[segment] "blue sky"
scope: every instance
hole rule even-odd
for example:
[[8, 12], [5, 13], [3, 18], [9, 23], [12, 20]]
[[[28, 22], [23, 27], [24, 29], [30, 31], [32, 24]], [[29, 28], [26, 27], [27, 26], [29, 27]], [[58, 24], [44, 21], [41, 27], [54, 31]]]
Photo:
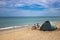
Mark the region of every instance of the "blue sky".
[[60, 0], [53, 0], [55, 1], [51, 0], [0, 0], [0, 16], [60, 16]]

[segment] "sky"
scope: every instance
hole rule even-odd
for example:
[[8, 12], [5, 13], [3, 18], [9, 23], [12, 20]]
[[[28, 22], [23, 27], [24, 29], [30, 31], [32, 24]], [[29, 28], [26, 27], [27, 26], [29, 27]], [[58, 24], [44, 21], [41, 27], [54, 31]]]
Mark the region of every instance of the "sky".
[[0, 16], [60, 16], [60, 0], [0, 0]]

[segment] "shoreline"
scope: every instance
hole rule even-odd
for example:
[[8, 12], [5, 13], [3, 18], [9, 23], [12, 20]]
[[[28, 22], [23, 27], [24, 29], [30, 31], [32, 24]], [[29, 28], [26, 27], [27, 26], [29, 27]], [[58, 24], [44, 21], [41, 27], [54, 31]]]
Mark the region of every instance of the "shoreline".
[[[33, 24], [29, 24], [29, 25], [17, 26], [12, 26], [8, 27], [0, 28], [0, 31], [12, 29], [15, 29], [24, 27], [29, 26], [33, 26]], [[60, 23], [60, 22], [53, 22], [53, 23], [57, 24], [55, 23]], [[39, 24], [42, 25], [42, 23]], [[35, 22], [35, 24], [36, 24], [36, 23]]]
[[[0, 31], [6, 31], [10, 30], [19, 29], [27, 27], [32, 27], [34, 25], [25, 25], [23, 26], [15, 26], [3, 28], [0, 28]], [[57, 28], [60, 28], [59, 25], [60, 27], [60, 22], [56, 22], [55, 24]], [[41, 23], [40, 25], [42, 25]]]
[[32, 26], [30, 25], [26, 25], [22, 26], [13, 26], [2, 28], [0, 28], [0, 31], [12, 29], [23, 28], [23, 27]]

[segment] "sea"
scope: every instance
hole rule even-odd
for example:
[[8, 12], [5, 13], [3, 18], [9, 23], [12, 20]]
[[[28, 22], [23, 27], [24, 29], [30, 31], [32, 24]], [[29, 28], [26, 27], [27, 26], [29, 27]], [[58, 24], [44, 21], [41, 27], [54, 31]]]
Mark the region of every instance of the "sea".
[[60, 17], [56, 17], [55, 15], [55, 17], [51, 17], [47, 16], [48, 17], [42, 17], [38, 16], [36, 17], [0, 17], [0, 29], [3, 28], [11, 27], [15, 27], [27, 25], [30, 25], [38, 23], [43, 23], [48, 20], [54, 22], [60, 22]]

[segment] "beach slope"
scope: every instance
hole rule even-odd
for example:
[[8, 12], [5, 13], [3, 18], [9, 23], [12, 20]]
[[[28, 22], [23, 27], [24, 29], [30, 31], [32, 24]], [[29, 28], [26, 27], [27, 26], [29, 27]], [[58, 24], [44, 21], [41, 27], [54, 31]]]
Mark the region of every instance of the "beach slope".
[[0, 40], [60, 40], [60, 22], [58, 23], [56, 23], [56, 27], [57, 25], [58, 29], [54, 31], [41, 31], [37, 29], [36, 30], [32, 30], [31, 27], [27, 27], [15, 29], [7, 30], [0, 31]]

